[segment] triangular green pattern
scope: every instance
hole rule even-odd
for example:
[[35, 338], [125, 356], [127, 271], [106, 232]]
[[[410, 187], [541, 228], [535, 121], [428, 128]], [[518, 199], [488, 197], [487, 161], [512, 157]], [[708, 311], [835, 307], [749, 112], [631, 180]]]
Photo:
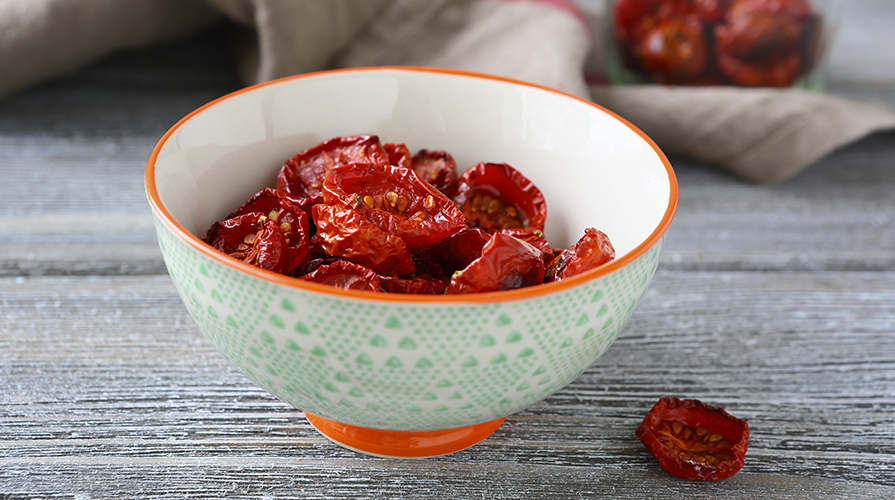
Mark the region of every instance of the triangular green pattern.
[[292, 340], [291, 339], [287, 339], [285, 343], [285, 345], [286, 349], [297, 352], [302, 350], [300, 346]]
[[234, 328], [238, 328], [238, 324], [236, 320], [231, 316], [228, 315], [225, 319], [225, 321], [230, 327]]
[[321, 347], [319, 346], [315, 346], [311, 351], [311, 353], [317, 356], [321, 356], [322, 357], [327, 355], [326, 351]]
[[607, 313], [608, 311], [608, 307], [606, 304], [602, 304], [601, 307], [598, 312], [597, 311], [596, 317], [599, 317]]
[[530, 347], [524, 347], [520, 353], [516, 356], [521, 358], [530, 356], [536, 352]]
[[338, 403], [341, 405], [350, 408], [354, 408], [357, 406], [349, 400], [348, 400], [344, 398]]
[[515, 389], [518, 391], [522, 391], [527, 389], [530, 388], [530, 385], [527, 381], [522, 383]]
[[348, 394], [355, 397], [364, 397], [364, 392], [358, 388], [354, 387], [349, 390]]
[[576, 323], [576, 326], [580, 326], [587, 323], [589, 319], [586, 313], [582, 313], [582, 314], [578, 319]]
[[210, 277], [210, 273], [209, 272], [204, 264], [200, 264], [199, 267], [199, 272], [203, 275], [207, 277]]
[[402, 349], [417, 349], [418, 347], [416, 343], [411, 337], [405, 337], [399, 342], [398, 347]]
[[598, 289], [593, 295], [590, 300], [591, 302], [595, 302], [601, 300], [604, 296], [603, 291]]
[[274, 326], [281, 329], [285, 328], [285, 324], [281, 318], [279, 316], [275, 315], [271, 315], [269, 319], [270, 324]]
[[409, 412], [414, 413], [418, 413], [422, 412], [422, 408], [418, 406], [414, 405], [413, 405], [406, 407], [406, 411]]
[[613, 323], [613, 320], [610, 316], [604, 324], [602, 328], [604, 330], [608, 329]]
[[359, 364], [366, 365], [372, 365], [373, 363], [372, 359], [366, 354], [365, 353], [361, 353], [355, 358], [355, 362]]
[[216, 319], [218, 318], [218, 316], [215, 310], [209, 305], [207, 308], [207, 311], [210, 316]]
[[425, 392], [421, 397], [422, 401], [423, 400], [429, 401], [437, 399], [437, 397], [434, 393], [430, 392]]
[[545, 365], [544, 367], [542, 364], [542, 366], [536, 369], [534, 373], [533, 371], [533, 375], [539, 375], [545, 373], [547, 369]]
[[311, 332], [308, 326], [302, 322], [301, 321], [297, 321], [294, 327], [294, 331], [302, 335], [310, 335]]
[[487, 334], [484, 334], [480, 339], [478, 345], [481, 347], [488, 347], [496, 345], [496, 340], [495, 342], [494, 338]]
[[339, 391], [337, 387], [332, 383], [331, 382], [327, 382], [323, 385], [325, 389], [331, 392], [338, 393]]
[[490, 360], [490, 364], [497, 364], [501, 363], [506, 362], [508, 358], [507, 357], [504, 353], [499, 353], [496, 355]]
[[418, 360], [416, 364], [415, 363], [416, 368], [424, 369], [433, 367], [434, 365], [428, 358], [424, 357], [423, 357]]
[[573, 339], [570, 337], [566, 337], [566, 338], [559, 347], [560, 349], [565, 348], [572, 345], [573, 343]]
[[403, 364], [398, 357], [394, 356], [393, 356], [389, 358], [388, 359], [385, 364], [390, 367], [395, 368], [399, 368], [403, 366]]
[[503, 326], [511, 324], [512, 320], [512, 319], [507, 313], [503, 313], [496, 319], [495, 324], [497, 326]]
[[542, 385], [550, 381], [551, 377], [548, 375], [546, 375], [536, 384], [541, 385]]
[[462, 399], [462, 395], [458, 392], [454, 391], [451, 395], [448, 396], [449, 401], [450, 400]]
[[393, 329], [397, 329], [402, 328], [402, 324], [399, 319], [394, 316], [390, 316], [386, 321], [384, 325], [385, 327]]
[[204, 293], [204, 287], [201, 282], [198, 278], [196, 278], [193, 285], [195, 289], [202, 293]]
[[223, 301], [223, 300], [220, 294], [217, 290], [218, 289], [212, 289], [212, 290], [210, 295], [212, 299], [222, 305]]
[[369, 343], [373, 347], [385, 348], [388, 346], [386, 341], [382, 335], [377, 334], [372, 337]]
[[522, 336], [520, 332], [519, 332], [515, 330], [511, 332], [510, 332], [507, 337], [505, 341], [507, 343], [514, 343], [522, 340]]
[[344, 382], [350, 382], [350, 377], [346, 374], [345, 373], [340, 371], [335, 374], [334, 377], [337, 381]]
[[450, 380], [446, 379], [442, 379], [436, 383], [436, 386], [442, 388], [449, 387], [453, 385], [453, 384]]
[[274, 345], [275, 341], [273, 337], [268, 331], [264, 330], [260, 332], [259, 336], [262, 341], [268, 344]]
[[444, 405], [440, 405], [432, 409], [434, 410], [432, 411], [439, 412], [447, 411], [449, 409]]
[[281, 301], [280, 303], [280, 307], [284, 310], [289, 312], [293, 312], [297, 311], [294, 305], [289, 299], [284, 297]]
[[475, 357], [471, 356], [467, 357], [461, 364], [461, 366], [466, 368], [478, 366], [479, 362], [478, 361]]

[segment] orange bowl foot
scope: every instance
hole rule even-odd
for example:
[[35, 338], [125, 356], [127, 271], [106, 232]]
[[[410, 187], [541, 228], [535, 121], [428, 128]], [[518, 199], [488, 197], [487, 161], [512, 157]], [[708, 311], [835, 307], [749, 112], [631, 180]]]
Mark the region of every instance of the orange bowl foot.
[[504, 418], [469, 426], [439, 430], [417, 431], [386, 430], [349, 425], [337, 422], [305, 412], [306, 417], [313, 427], [326, 437], [337, 444], [351, 450], [368, 455], [391, 458], [426, 458], [449, 454], [469, 447], [489, 437], [504, 422]]

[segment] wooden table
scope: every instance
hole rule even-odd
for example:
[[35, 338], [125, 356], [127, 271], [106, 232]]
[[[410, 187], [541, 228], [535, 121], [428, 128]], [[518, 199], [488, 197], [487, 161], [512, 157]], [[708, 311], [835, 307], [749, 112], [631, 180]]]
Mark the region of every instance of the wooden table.
[[[160, 257], [143, 188], [143, 173], [149, 152], [162, 133], [188, 111], [237, 87], [219, 37], [213, 32], [188, 42], [110, 57], [83, 70], [0, 102], [0, 499], [191, 498], [699, 498], [869, 499], [895, 496], [895, 133], [876, 134], [829, 156], [788, 182], [768, 187], [749, 185], [705, 166], [672, 158], [680, 183], [680, 204], [657, 275], [644, 301], [613, 347], [570, 386], [507, 421], [492, 437], [470, 449], [446, 457], [417, 461], [370, 458], [339, 448], [316, 433], [298, 411], [263, 392], [228, 365], [196, 328], [180, 301]], [[752, 432], [745, 468], [721, 483], [686, 482], [663, 473], [634, 435], [634, 429], [658, 397], [673, 396], [705, 400], [749, 421]], [[829, 92], [895, 105], [895, 75], [875, 70], [864, 75], [841, 70], [854, 62], [852, 53], [841, 54]], [[875, 23], [879, 37], [891, 36], [873, 8], [895, 19], [891, 1], [866, 2], [843, 32], [843, 47], [858, 47], [870, 35], [855, 22]]]

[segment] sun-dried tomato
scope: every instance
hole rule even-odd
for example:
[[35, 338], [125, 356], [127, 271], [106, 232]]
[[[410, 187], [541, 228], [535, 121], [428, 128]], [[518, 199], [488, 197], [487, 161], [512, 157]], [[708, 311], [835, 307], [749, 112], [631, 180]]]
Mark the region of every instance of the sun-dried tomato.
[[383, 274], [410, 274], [416, 270], [411, 255], [402, 239], [381, 229], [364, 217], [357, 211], [344, 206], [319, 204], [312, 207], [312, 215], [318, 229], [317, 235], [322, 248], [330, 255], [344, 258]]
[[547, 206], [543, 195], [534, 183], [508, 164], [482, 162], [470, 168], [459, 177], [455, 185], [453, 200], [466, 217], [469, 227], [479, 227], [489, 232], [505, 229], [520, 229], [543, 230], [547, 213]]
[[761, 12], [746, 16], [739, 17], [726, 24], [718, 26], [715, 30], [715, 39], [718, 50], [742, 60], [756, 62], [772, 60], [797, 51], [803, 37], [803, 25], [795, 17], [781, 14]]
[[323, 198], [325, 203], [349, 207], [385, 232], [401, 238], [411, 251], [421, 249], [456, 233], [466, 226], [464, 217], [450, 199], [419, 177], [413, 170], [394, 166], [355, 163], [331, 169], [326, 175], [323, 186]]
[[465, 228], [455, 234], [423, 249], [414, 255], [415, 262], [425, 262], [440, 266], [446, 273], [451, 274], [466, 267], [473, 261], [481, 256], [482, 250], [491, 238], [490, 234], [478, 228]]
[[641, 63], [644, 70], [653, 76], [654, 80], [670, 83], [685, 83], [700, 76], [706, 69], [708, 51], [701, 23], [694, 19], [688, 20], [681, 18], [662, 22], [657, 25], [644, 36], [640, 49]]
[[452, 277], [446, 293], [451, 294], [464, 294], [516, 289], [543, 283], [544, 275], [544, 267], [543, 252], [531, 245], [512, 236], [501, 233], [495, 233], [483, 248], [481, 255], [461, 271], [457, 271]]
[[615, 259], [615, 250], [606, 234], [593, 228], [587, 228], [584, 234], [575, 245], [562, 251], [549, 262], [546, 269], [545, 282], [558, 281], [598, 267]]
[[277, 179], [277, 190], [294, 199], [304, 210], [309, 211], [311, 206], [321, 202], [324, 177], [327, 171], [337, 166], [358, 162], [382, 164], [388, 164], [390, 160], [389, 155], [382, 146], [377, 136], [354, 136], [350, 137], [335, 137], [296, 154], [287, 160], [279, 171]]
[[309, 223], [307, 213], [292, 203], [288, 198], [271, 188], [264, 188], [253, 196], [244, 204], [226, 217], [229, 219], [255, 212], [263, 214], [266, 220], [275, 221], [286, 240], [287, 247], [284, 253], [283, 272], [287, 274], [291, 272], [308, 257], [309, 249]]
[[368, 268], [346, 260], [338, 260], [328, 264], [321, 265], [311, 272], [301, 277], [302, 280], [323, 284], [346, 290], [353, 290], [375, 292], [382, 292], [380, 277], [377, 273]]
[[287, 255], [288, 245], [287, 241], [277, 222], [268, 219], [262, 212], [250, 212], [213, 224], [209, 230], [205, 241], [218, 250], [236, 259], [251, 265], [274, 272], [285, 273], [289, 262]]
[[412, 156], [410, 151], [406, 145], [402, 143], [383, 143], [382, 146], [388, 155], [389, 159], [389, 164], [399, 166], [405, 168], [412, 168]]
[[791, 53], [785, 58], [764, 63], [754, 63], [739, 59], [719, 50], [716, 54], [716, 59], [719, 69], [732, 81], [738, 85], [749, 87], [786, 87], [791, 86], [798, 76], [801, 65], [801, 59], [797, 53]]
[[457, 171], [456, 162], [450, 154], [444, 151], [436, 150], [431, 151], [422, 149], [415, 154], [412, 159], [412, 169], [424, 180], [440, 191], [447, 193], [457, 178]]
[[693, 399], [661, 398], [648, 413], [635, 433], [647, 449], [658, 461], [663, 470], [680, 478], [694, 480], [717, 481], [730, 477], [743, 467], [749, 436], [749, 426], [744, 420], [734, 417], [720, 408], [708, 405]]
[[732, 0], [691, 0], [700, 18], [711, 24], [715, 24], [723, 21], [729, 6]]

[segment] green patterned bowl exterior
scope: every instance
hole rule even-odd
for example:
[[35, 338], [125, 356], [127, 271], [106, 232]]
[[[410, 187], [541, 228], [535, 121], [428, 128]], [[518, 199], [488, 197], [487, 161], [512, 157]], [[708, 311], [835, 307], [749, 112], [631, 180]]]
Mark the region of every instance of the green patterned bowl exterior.
[[[609, 202], [620, 205], [633, 198], [632, 207], [593, 226], [610, 228], [623, 252], [611, 266], [554, 284], [532, 287], [531, 289], [453, 297], [396, 296], [391, 294], [346, 292], [255, 269], [217, 253], [195, 236], [269, 180], [270, 173], [244, 173], [225, 166], [258, 155], [243, 153], [252, 147], [263, 156], [270, 148], [260, 146], [279, 144], [267, 163], [273, 176], [286, 156], [334, 135], [344, 126], [340, 121], [318, 136], [285, 135], [289, 141], [257, 133], [247, 146], [239, 143], [241, 125], [251, 119], [235, 119], [232, 126], [213, 115], [259, 93], [261, 107], [272, 92], [304, 92], [317, 76], [283, 80], [226, 97], [186, 117], [164, 137], [149, 161], [147, 189], [156, 222], [159, 243], [169, 272], [195, 323], [225, 357], [254, 383], [297, 408], [334, 421], [384, 430], [441, 430], [491, 421], [517, 412], [553, 394], [577, 377], [609, 348], [637, 307], [656, 271], [665, 231], [675, 210], [677, 189], [669, 163], [649, 139], [615, 116], [583, 100], [547, 89], [488, 76], [424, 69], [354, 70], [324, 74], [348, 86], [355, 78], [392, 78], [409, 88], [449, 92], [460, 82], [502, 91], [507, 100], [517, 99], [518, 90], [534, 92], [537, 98], [557, 99], [574, 111], [583, 106], [593, 121], [606, 120], [593, 130], [618, 127], [620, 156], [626, 140], [643, 159], [630, 161], [631, 173], [615, 173], [615, 168], [600, 176], [618, 180], [619, 189], [607, 189], [604, 196], [571, 190], [566, 197], [555, 195], [562, 216], [562, 201], [612, 198]], [[419, 146], [457, 151], [460, 158], [479, 156], [439, 137], [414, 137], [411, 129], [403, 129]], [[551, 203], [550, 191], [564, 185], [546, 171], [536, 180]], [[582, 232], [589, 210], [568, 219], [576, 226], [565, 239], [571, 245]], [[342, 136], [361, 132], [389, 135], [394, 132], [366, 124], [346, 128]], [[253, 184], [227, 193], [227, 178], [243, 176], [242, 183]], [[453, 119], [454, 110], [432, 114], [435, 122]], [[501, 120], [506, 121], [512, 107], [499, 101]], [[520, 114], [532, 114], [532, 102], [523, 100]], [[501, 154], [512, 155], [520, 146], [511, 145]], [[524, 151], [512, 161], [521, 162], [530, 151]], [[205, 118], [211, 125], [189, 127]], [[203, 198], [207, 190], [222, 194]]]

